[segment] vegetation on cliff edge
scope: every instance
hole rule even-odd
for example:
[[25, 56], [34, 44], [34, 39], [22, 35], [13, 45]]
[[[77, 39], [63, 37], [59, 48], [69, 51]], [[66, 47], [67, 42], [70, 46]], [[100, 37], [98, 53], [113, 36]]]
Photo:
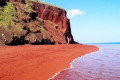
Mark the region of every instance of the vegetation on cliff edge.
[[4, 28], [6, 31], [9, 31], [9, 28], [7, 28], [11, 26], [12, 27], [16, 27], [19, 32], [23, 31], [24, 30], [20, 27], [19, 23], [15, 23], [13, 20], [15, 16], [16, 14], [17, 16], [17, 13], [13, 4], [11, 3], [6, 3], [8, 4], [3, 7], [0, 7], [0, 27]]
[[16, 12], [14, 7], [12, 3], [7, 3], [7, 5], [3, 7], [0, 7], [0, 27], [4, 27], [7, 31], [7, 27], [12, 24], [13, 24], [13, 21], [12, 20], [15, 14], [15, 12]]

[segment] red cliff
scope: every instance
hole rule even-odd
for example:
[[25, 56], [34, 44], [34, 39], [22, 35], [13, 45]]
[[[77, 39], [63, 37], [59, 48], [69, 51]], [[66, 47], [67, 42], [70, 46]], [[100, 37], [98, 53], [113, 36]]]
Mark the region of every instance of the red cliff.
[[[31, 2], [33, 5], [33, 9], [38, 12], [38, 17], [44, 20], [45, 23], [44, 24], [45, 27], [55, 27], [59, 30], [54, 30], [60, 35], [64, 37], [60, 37], [59, 35], [59, 38], [61, 38], [65, 40], [64, 44], [65, 43], [66, 43], [67, 40], [67, 43], [73, 43], [74, 41], [71, 33], [70, 22], [68, 18], [66, 16], [66, 11], [64, 9], [48, 5], [48, 4], [39, 3], [35, 2]], [[51, 24], [52, 23], [54, 24]]]
[[[6, 0], [11, 3], [12, 3], [15, 9], [14, 14], [15, 12], [14, 18], [12, 20], [14, 24], [9, 24], [8, 27], [7, 27], [10, 33], [8, 34], [4, 27], [5, 26], [1, 27], [0, 26], [0, 30], [3, 30], [0, 33], [0, 44], [11, 44], [9, 45], [16, 44], [50, 44], [65, 44], [69, 43], [70, 44], [75, 43], [72, 36], [71, 32], [70, 23], [69, 19], [66, 16], [66, 11], [64, 9], [50, 5], [39, 2], [35, 2], [31, 1], [30, 0], [29, 5], [25, 3], [25, 0]], [[19, 25], [19, 29], [21, 29], [21, 33], [18, 29], [15, 28], [18, 28], [18, 24]], [[17, 27], [16, 26], [17, 23]]]

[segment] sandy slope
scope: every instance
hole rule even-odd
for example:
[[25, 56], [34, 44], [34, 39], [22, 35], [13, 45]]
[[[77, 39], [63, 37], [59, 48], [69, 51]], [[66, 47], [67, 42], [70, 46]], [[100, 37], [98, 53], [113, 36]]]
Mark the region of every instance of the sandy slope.
[[46, 80], [51, 77], [56, 73], [61, 70], [69, 67], [71, 65], [68, 63], [72, 62], [72, 60], [80, 56], [90, 52], [98, 50], [98, 48], [94, 46], [78, 45], [39, 45], [35, 46], [31, 45], [26, 45], [24, 46], [20, 46], [4, 47], [0, 47], [0, 80]]

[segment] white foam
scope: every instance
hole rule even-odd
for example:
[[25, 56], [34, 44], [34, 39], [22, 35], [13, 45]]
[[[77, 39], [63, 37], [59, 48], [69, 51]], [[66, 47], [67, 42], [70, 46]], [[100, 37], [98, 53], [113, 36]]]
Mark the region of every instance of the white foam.
[[47, 80], [50, 80], [57, 76], [60, 72], [68, 69], [67, 67], [66, 69], [64, 69], [58, 72], [52, 77]]
[[[60, 72], [69, 69], [69, 68], [72, 68], [72, 63], [74, 63], [76, 59], [81, 58], [86, 55], [88, 55], [88, 54], [85, 54], [85, 55], [81, 56], [80, 57], [76, 58], [70, 63], [70, 67], [69, 68], [64, 69], [56, 73], [55, 75], [50, 78], [48, 80], [50, 80], [57, 76], [57, 75], [60, 74]], [[90, 54], [95, 52], [88, 53]], [[96, 52], [96, 51], [95, 51]]]

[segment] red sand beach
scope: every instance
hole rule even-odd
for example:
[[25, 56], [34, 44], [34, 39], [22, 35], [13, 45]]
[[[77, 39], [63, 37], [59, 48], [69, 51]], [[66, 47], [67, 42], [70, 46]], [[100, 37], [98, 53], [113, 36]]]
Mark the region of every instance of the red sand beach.
[[75, 44], [77, 45], [34, 45], [16, 46], [12, 46], [0, 47], [0, 80], [47, 80], [51, 77], [55, 75], [54, 74], [61, 70], [66, 69], [64, 68], [69, 68], [70, 64], [73, 60], [74, 59], [88, 53], [95, 51], [99, 50], [98, 49], [97, 47], [88, 45], [81, 45]]

